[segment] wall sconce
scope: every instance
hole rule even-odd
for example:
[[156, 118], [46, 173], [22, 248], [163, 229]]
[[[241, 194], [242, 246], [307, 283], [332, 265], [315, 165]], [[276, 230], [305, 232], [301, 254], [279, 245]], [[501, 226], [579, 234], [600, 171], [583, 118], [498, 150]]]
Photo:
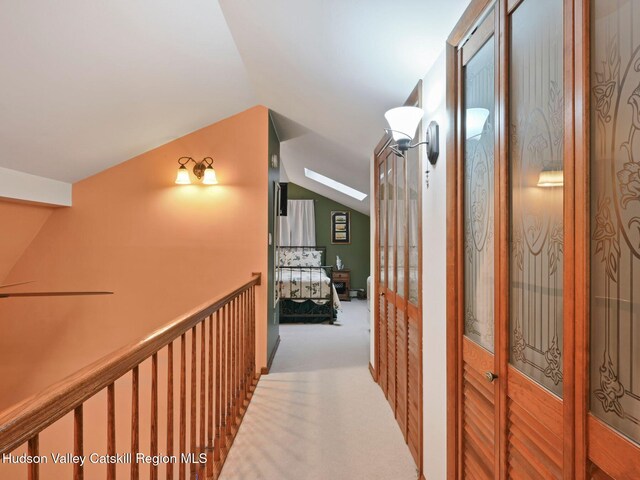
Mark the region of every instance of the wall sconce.
[[564, 184], [563, 174], [563, 170], [544, 169], [540, 172], [537, 186], [540, 187], [546, 188], [553, 187], [562, 187]]
[[421, 108], [408, 106], [404, 106], [391, 109], [386, 112], [385, 116], [390, 128], [384, 130], [390, 134], [396, 143], [389, 146], [398, 156], [404, 156], [408, 149], [416, 147], [423, 144], [427, 146], [427, 157], [432, 165], [436, 164], [439, 154], [439, 127], [436, 121], [430, 122], [425, 133], [425, 141], [412, 144], [413, 138], [423, 116], [424, 112]]
[[212, 166], [213, 160], [211, 157], [205, 157], [202, 161], [198, 162], [191, 157], [180, 157], [178, 160], [179, 166], [176, 178], [175, 183], [181, 185], [187, 185], [191, 183], [189, 172], [186, 166], [190, 162], [194, 162], [193, 173], [200, 182], [205, 185], [213, 185], [218, 184], [218, 182], [215, 171]]

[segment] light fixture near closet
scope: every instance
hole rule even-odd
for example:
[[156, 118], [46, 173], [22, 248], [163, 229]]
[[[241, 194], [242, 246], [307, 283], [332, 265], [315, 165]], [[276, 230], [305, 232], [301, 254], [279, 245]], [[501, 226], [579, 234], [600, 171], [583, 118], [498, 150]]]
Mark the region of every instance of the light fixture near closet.
[[414, 144], [412, 142], [416, 131], [424, 115], [424, 111], [421, 108], [412, 106], [403, 106], [388, 110], [384, 115], [390, 127], [385, 132], [391, 135], [395, 144], [391, 144], [390, 147], [398, 156], [404, 156], [409, 149], [417, 147], [421, 145], [426, 145], [427, 157], [432, 165], [436, 164], [439, 154], [439, 127], [438, 123], [434, 121], [430, 122], [425, 133], [425, 140]]

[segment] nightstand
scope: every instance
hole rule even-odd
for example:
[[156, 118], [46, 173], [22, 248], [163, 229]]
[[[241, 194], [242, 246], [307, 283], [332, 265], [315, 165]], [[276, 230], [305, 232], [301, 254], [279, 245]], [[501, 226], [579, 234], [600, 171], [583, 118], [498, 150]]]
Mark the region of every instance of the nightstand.
[[332, 280], [334, 284], [336, 290], [338, 294], [338, 298], [342, 301], [350, 301], [350, 271], [348, 268], [343, 270], [333, 270], [332, 275]]

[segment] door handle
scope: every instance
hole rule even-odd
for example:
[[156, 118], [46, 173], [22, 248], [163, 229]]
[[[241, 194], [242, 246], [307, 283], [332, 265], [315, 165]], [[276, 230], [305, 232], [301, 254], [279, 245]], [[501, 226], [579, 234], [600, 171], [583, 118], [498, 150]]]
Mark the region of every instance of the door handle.
[[490, 371], [486, 371], [484, 375], [486, 379], [489, 383], [493, 383], [498, 377], [498, 375]]
[[384, 291], [383, 293], [382, 291], [380, 294], [380, 297], [384, 297], [385, 295]]

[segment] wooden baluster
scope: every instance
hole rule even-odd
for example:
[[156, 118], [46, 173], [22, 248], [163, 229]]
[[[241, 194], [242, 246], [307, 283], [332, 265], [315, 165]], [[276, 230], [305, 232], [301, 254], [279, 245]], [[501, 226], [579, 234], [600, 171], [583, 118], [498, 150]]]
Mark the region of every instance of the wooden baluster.
[[227, 379], [226, 370], [228, 361], [227, 350], [227, 337], [226, 318], [228, 314], [228, 306], [224, 306], [222, 312], [220, 320], [221, 331], [220, 335], [221, 339], [221, 357], [220, 374], [221, 372], [220, 385], [221, 390], [220, 397], [221, 425], [220, 442], [220, 447], [223, 448], [226, 446], [226, 427], [227, 405]]
[[249, 360], [248, 371], [250, 386], [250, 394], [251, 392], [251, 388], [253, 385], [253, 367], [254, 363], [253, 358], [253, 347], [254, 341], [253, 332], [251, 326], [251, 316], [252, 312], [251, 305], [251, 294], [253, 290], [249, 289], [248, 294], [248, 311], [247, 326], [249, 333]]
[[[196, 404], [197, 382], [197, 331], [195, 325], [191, 331], [191, 369], [190, 382], [191, 386], [190, 393], [190, 444], [189, 453], [194, 454], [196, 450], [196, 441], [197, 437], [196, 424], [196, 417], [197, 411]], [[192, 460], [190, 463], [190, 478], [195, 480], [196, 473], [195, 468], [195, 464]]]
[[239, 388], [239, 334], [238, 322], [239, 316], [239, 299], [237, 296], [234, 300], [234, 311], [235, 309], [234, 318], [234, 372], [234, 425], [236, 425], [238, 419], [240, 403], [239, 394], [240, 389]]
[[132, 369], [132, 403], [131, 426], [131, 456], [132, 456], [130, 468], [132, 480], [139, 480], [139, 464], [135, 461], [136, 456], [139, 451], [139, 367], [137, 366]]
[[237, 387], [237, 419], [238, 426], [241, 411], [243, 404], [242, 392], [243, 388], [241, 370], [242, 372], [242, 348], [241, 325], [241, 317], [242, 313], [241, 306], [241, 296], [238, 296], [236, 301], [237, 305], [236, 333], [237, 343], [236, 356], [237, 354], [237, 367], [236, 371], [237, 383], [236, 387]]
[[[83, 404], [74, 409], [74, 456], [83, 456]], [[78, 463], [74, 463], [73, 470], [73, 480], [84, 480], [84, 471], [83, 466]]]
[[[201, 323], [201, 344], [200, 351], [201, 355], [200, 362], [200, 413], [199, 417], [200, 429], [200, 433], [198, 453], [206, 452], [205, 435], [206, 418], [205, 414], [206, 410], [206, 319], [203, 319]], [[198, 459], [198, 478], [204, 478], [204, 468], [205, 464]]]
[[[28, 441], [28, 456], [33, 457], [39, 456], [39, 435], [37, 434]], [[39, 480], [39, 462], [32, 462], [28, 464], [28, 480]]]
[[[115, 408], [115, 386], [112, 382], [107, 388], [107, 426], [108, 424], [107, 433], [107, 455], [112, 456], [116, 455]], [[107, 480], [116, 480], [116, 463], [109, 463], [107, 466]]]
[[240, 371], [241, 381], [241, 407], [244, 408], [244, 402], [246, 398], [247, 391], [246, 358], [247, 353], [246, 350], [246, 325], [245, 321], [246, 309], [246, 297], [245, 292], [242, 292], [241, 297], [241, 314], [240, 318], [241, 346], [241, 367]]
[[250, 389], [250, 382], [251, 384], [250, 375], [250, 332], [248, 327], [249, 309], [249, 294], [248, 290], [246, 290], [244, 296], [245, 313], [244, 318], [245, 342], [245, 363], [244, 372], [246, 390], [245, 391], [245, 397], [248, 398]]
[[179, 450], [178, 454], [180, 455], [179, 476], [179, 480], [186, 480], [186, 467], [182, 459], [181, 455], [186, 452], [186, 335], [182, 333], [181, 340], [181, 353], [180, 378], [180, 429]]
[[[167, 357], [167, 425], [166, 448], [166, 454], [169, 458], [173, 455], [174, 437], [173, 439], [174, 419], [174, 402], [173, 379], [173, 342], [168, 344]], [[166, 480], [173, 480], [174, 476], [174, 470], [172, 462], [168, 462], [166, 465]]]
[[256, 287], [252, 286], [252, 313], [251, 322], [252, 338], [253, 336], [252, 343], [252, 352], [253, 350], [252, 357], [253, 362], [252, 365], [252, 374], [254, 379], [257, 373], [256, 370], [256, 336], [256, 316], [255, 293], [255, 288]]
[[242, 348], [241, 325], [241, 294], [236, 299], [236, 373], [235, 371], [236, 379], [236, 419], [237, 419], [242, 407], [242, 390], [243, 388], [241, 371], [242, 367]]
[[232, 361], [233, 357], [232, 352], [232, 312], [233, 314], [232, 305], [230, 303], [227, 309], [226, 322], [227, 346], [227, 350], [226, 354], [227, 358], [227, 362], [225, 370], [226, 380], [226, 414], [225, 418], [226, 428], [226, 435], [227, 437], [231, 435], [231, 429], [233, 420], [232, 411], [232, 374], [231, 376], [233, 362]]
[[[152, 356], [152, 371], [151, 394], [151, 409], [150, 432], [150, 455], [154, 457], [158, 455], [158, 356], [156, 352]], [[152, 462], [150, 466], [150, 480], [158, 480], [158, 466]]]
[[214, 350], [213, 337], [214, 319], [213, 314], [209, 318], [209, 336], [208, 341], [209, 345], [208, 352], [208, 385], [207, 394], [208, 398], [207, 409], [207, 440], [206, 444], [207, 452], [207, 477], [212, 477], [213, 473], [213, 424], [214, 420], [213, 409], [213, 403], [214, 399], [213, 395], [214, 361]]
[[214, 391], [215, 395], [215, 428], [214, 451], [214, 461], [220, 461], [221, 433], [221, 429], [223, 426], [222, 420], [223, 398], [223, 380], [222, 376], [223, 370], [223, 355], [224, 343], [222, 343], [224, 338], [223, 323], [224, 308], [216, 312], [216, 322], [215, 320], [216, 330], [215, 338], [216, 344], [216, 371]]

